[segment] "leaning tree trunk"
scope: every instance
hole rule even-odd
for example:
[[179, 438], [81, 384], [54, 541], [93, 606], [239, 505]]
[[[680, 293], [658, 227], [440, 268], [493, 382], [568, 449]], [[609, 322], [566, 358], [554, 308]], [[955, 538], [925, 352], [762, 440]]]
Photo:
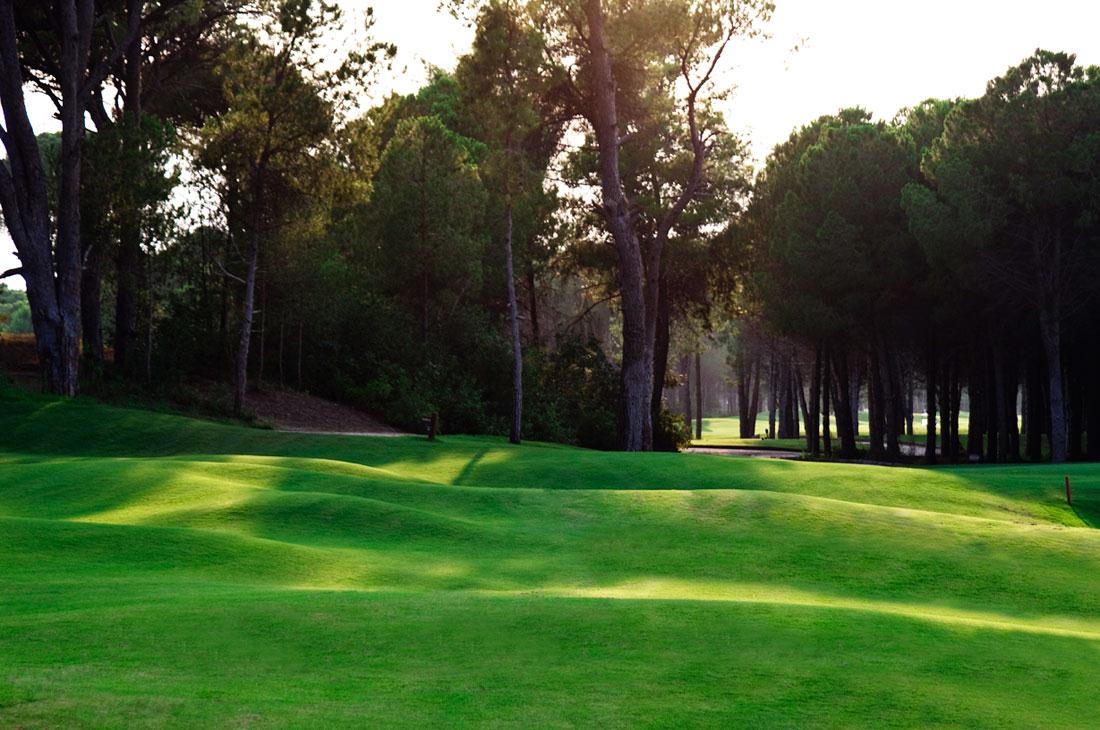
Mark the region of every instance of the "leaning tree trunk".
[[513, 250], [513, 211], [510, 201], [505, 208], [505, 260], [508, 300], [513, 356], [513, 399], [512, 420], [509, 439], [512, 444], [521, 443], [523, 395], [523, 363], [514, 273]]

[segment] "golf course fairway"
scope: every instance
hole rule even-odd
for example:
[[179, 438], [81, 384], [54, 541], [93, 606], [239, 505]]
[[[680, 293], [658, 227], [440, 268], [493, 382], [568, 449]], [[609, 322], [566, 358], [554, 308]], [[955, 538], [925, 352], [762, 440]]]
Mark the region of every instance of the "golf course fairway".
[[[339, 727], [452, 726], [507, 727], [1096, 727], [1100, 652], [1100, 507], [1100, 467], [1092, 465], [920, 469], [744, 459], [690, 454], [620, 454], [482, 438], [369, 438], [280, 433], [5, 390], [0, 391], [0, 727]], [[1074, 506], [1065, 503], [1065, 475], [1073, 480]]]

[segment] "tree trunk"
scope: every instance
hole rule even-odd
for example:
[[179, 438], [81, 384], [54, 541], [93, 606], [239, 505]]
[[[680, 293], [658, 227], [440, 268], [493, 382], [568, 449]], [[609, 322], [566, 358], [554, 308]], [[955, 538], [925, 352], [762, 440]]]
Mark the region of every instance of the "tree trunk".
[[528, 294], [528, 302], [529, 316], [531, 331], [531, 342], [537, 348], [541, 348], [542, 337], [540, 326], [536, 276], [533, 262], [529, 254], [526, 261], [526, 275]]
[[236, 373], [234, 405], [234, 412], [239, 415], [243, 412], [246, 397], [248, 361], [254, 311], [254, 297], [259, 255], [259, 233], [254, 231], [251, 235], [252, 240], [250, 248], [245, 281], [245, 288], [242, 300], [242, 309], [241, 326], [236, 361]]
[[84, 361], [96, 372], [102, 372], [104, 360], [104, 347], [101, 304], [102, 266], [102, 246], [97, 242], [86, 246], [83, 257], [83, 266], [81, 290], [81, 309]]
[[986, 419], [984, 390], [978, 370], [977, 364], [971, 362], [968, 393], [970, 405], [970, 416], [967, 449], [967, 460], [974, 456], [982, 457], [985, 452]]
[[[857, 362], [854, 368], [852, 366], [850, 377], [850, 401], [849, 406], [851, 413], [851, 425], [853, 432], [853, 438], [858, 440], [860, 433], [860, 419], [861, 393], [865, 379], [865, 363]], [[870, 394], [868, 390], [868, 402], [870, 399]]]
[[[1084, 374], [1087, 378], [1085, 387], [1086, 409], [1086, 458], [1091, 461], [1100, 460], [1100, 374], [1095, 369], [1091, 369]], [[1089, 357], [1090, 362], [1095, 362], [1098, 355], [1097, 349], [1095, 345], [1090, 348]]]
[[811, 455], [815, 457], [820, 456], [821, 448], [819, 433], [820, 424], [819, 417], [819, 407], [821, 400], [822, 355], [820, 345], [816, 345], [814, 351], [814, 357], [810, 385], [810, 394], [805, 416], [807, 445]]
[[513, 246], [513, 212], [511, 202], [506, 205], [505, 218], [505, 264], [513, 360], [513, 397], [512, 420], [509, 437], [510, 443], [517, 444], [521, 443], [523, 396], [523, 367], [522, 346], [520, 334], [518, 308], [514, 275]]
[[944, 392], [947, 399], [946, 404], [947, 419], [944, 423], [945, 437], [949, 432], [948, 445], [948, 460], [955, 463], [959, 457], [961, 444], [960, 440], [959, 419], [962, 390], [959, 368], [956, 356], [945, 362]]
[[914, 403], [915, 399], [914, 386], [914, 376], [911, 368], [906, 368], [903, 372], [903, 379], [905, 390], [905, 408], [904, 415], [906, 435], [911, 437], [915, 435], [914, 428]]
[[51, 236], [54, 228], [40, 149], [26, 109], [13, 3], [9, 0], [0, 0], [0, 105], [3, 109], [5, 131], [2, 140], [9, 162], [0, 166], [0, 202], [6, 226], [17, 249], [26, 286], [39, 363], [46, 388], [53, 393], [71, 396], [77, 394], [81, 328], [81, 270], [80, 217], [81, 153], [86, 102], [82, 87], [87, 67], [95, 7], [91, 0], [58, 2], [56, 16], [61, 45], [60, 73], [62, 144], [55, 241]]
[[768, 429], [767, 437], [774, 440], [777, 436], [776, 429], [779, 381], [776, 355], [773, 350], [770, 356], [769, 377]]
[[701, 353], [696, 351], [694, 359], [695, 366], [696, 396], [695, 431], [695, 436], [697, 440], [702, 440], [703, 400], [703, 386], [701, 364]]
[[836, 415], [838, 434], [841, 444], [840, 456], [847, 459], [854, 458], [857, 454], [856, 437], [852, 417], [851, 395], [850, 388], [851, 380], [847, 355], [843, 352], [833, 352], [835, 380], [837, 384]]
[[737, 406], [739, 422], [739, 438], [752, 438], [755, 430], [755, 414], [751, 414], [752, 426], [749, 425], [752, 396], [751, 394], [752, 382], [751, 366], [747, 363], [742, 344], [738, 342], [738, 347], [735, 357], [735, 361], [737, 396]]
[[1019, 375], [1017, 364], [1014, 362], [1006, 368], [1007, 388], [1005, 393], [1008, 431], [1008, 458], [1012, 463], [1021, 461], [1020, 450], [1020, 436], [1018, 410], [1017, 403], [1020, 389], [1019, 384]]
[[826, 345], [822, 352], [821, 375], [822, 380], [821, 387], [821, 400], [823, 449], [826, 456], [832, 456], [832, 440], [830, 418], [830, 402], [832, 383], [830, 357], [829, 349]]
[[871, 458], [879, 460], [884, 458], [885, 450], [884, 446], [885, 438], [884, 391], [882, 379], [882, 370], [880, 366], [878, 350], [872, 347], [869, 359], [868, 398], [870, 453]]
[[684, 377], [683, 394], [683, 400], [685, 420], [685, 425], [689, 434], [693, 431], [693, 413], [691, 383], [690, 364], [690, 357], [686, 354], [681, 357], [681, 371]]
[[285, 387], [284, 364], [284, 348], [285, 326], [285, 319], [282, 313], [280, 315], [279, 335], [278, 346], [278, 370], [280, 387]]
[[925, 451], [925, 462], [933, 466], [937, 461], [937, 381], [938, 367], [935, 342], [930, 340], [926, 347], [926, 405], [927, 421]]
[[[663, 396], [667, 372], [670, 343], [670, 321], [671, 317], [670, 304], [667, 294], [663, 287], [659, 295], [658, 310], [658, 317], [654, 345], [653, 378], [653, 389], [651, 399], [651, 419], [654, 424], [658, 422], [663, 405]], [[661, 448], [671, 448], [672, 444], [661, 444]]]
[[756, 437], [756, 432], [757, 418], [759, 413], [761, 389], [761, 382], [760, 363], [759, 358], [755, 358], [753, 372], [753, 388], [750, 408], [751, 418], [751, 432], [750, 437]]
[[883, 400], [882, 405], [884, 416], [886, 454], [889, 461], [898, 461], [900, 457], [899, 437], [901, 429], [902, 399], [901, 386], [897, 377], [898, 370], [894, 356], [890, 347], [884, 344], [880, 363], [882, 381], [881, 382]]
[[590, 70], [595, 105], [593, 123], [599, 149], [599, 170], [603, 202], [602, 213], [615, 244], [619, 265], [622, 318], [621, 408], [619, 445], [625, 451], [640, 451], [646, 448], [646, 431], [651, 436], [652, 359], [651, 346], [646, 335], [646, 301], [644, 264], [639, 240], [635, 229], [630, 205], [621, 182], [619, 159], [620, 140], [615, 80], [613, 74], [601, 0], [586, 0], [585, 9], [589, 31], [587, 42], [591, 61]]
[[1053, 255], [1037, 255], [1036, 266], [1039, 277], [1040, 302], [1038, 315], [1041, 339], [1046, 357], [1047, 373], [1049, 382], [1050, 434], [1051, 459], [1054, 464], [1067, 461], [1068, 451], [1067, 416], [1062, 355], [1061, 326], [1062, 317], [1060, 284], [1056, 279], [1061, 270], [1060, 259], [1060, 241], [1055, 240]]
[[265, 371], [266, 357], [266, 319], [267, 303], [268, 299], [267, 294], [267, 283], [266, 276], [264, 281], [261, 285], [261, 295], [260, 322], [259, 326], [260, 344], [258, 361], [256, 371], [256, 379], [258, 388], [262, 391]]

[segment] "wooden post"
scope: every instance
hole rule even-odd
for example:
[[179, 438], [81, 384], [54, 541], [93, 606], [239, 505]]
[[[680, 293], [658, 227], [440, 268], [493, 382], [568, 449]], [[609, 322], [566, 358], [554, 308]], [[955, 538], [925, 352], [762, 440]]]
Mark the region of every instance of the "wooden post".
[[1064, 479], [1066, 500], [1067, 501], [1067, 505], [1072, 506], [1072, 500], [1070, 480], [1067, 474]]
[[432, 412], [427, 420], [428, 422], [428, 441], [435, 441], [438, 433], [438, 412]]

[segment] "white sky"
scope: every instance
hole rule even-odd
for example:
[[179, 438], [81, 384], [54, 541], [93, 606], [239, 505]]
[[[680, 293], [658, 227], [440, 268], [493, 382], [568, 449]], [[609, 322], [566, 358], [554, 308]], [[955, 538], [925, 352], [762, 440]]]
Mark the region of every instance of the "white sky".
[[[880, 118], [890, 118], [901, 108], [931, 97], [979, 96], [987, 82], [1040, 47], [1077, 53], [1080, 64], [1100, 64], [1100, 0], [924, 0], [920, 4], [898, 0], [778, 0], [769, 39], [738, 45], [725, 61], [722, 83], [738, 87], [725, 109], [730, 126], [750, 136], [755, 157], [761, 159], [796, 127], [846, 106], [862, 105]], [[438, 0], [339, 0], [349, 15], [361, 14], [367, 5], [375, 6], [377, 38], [398, 44], [398, 57], [391, 72], [379, 78], [375, 96], [390, 90], [412, 92], [424, 81], [429, 64], [448, 68], [469, 46], [473, 31], [437, 9]], [[56, 128], [49, 102], [37, 97], [32, 104], [32, 120], [40, 132]], [[5, 234], [0, 240], [0, 271], [18, 265]], [[22, 288], [22, 280], [14, 277], [5, 283]]]

